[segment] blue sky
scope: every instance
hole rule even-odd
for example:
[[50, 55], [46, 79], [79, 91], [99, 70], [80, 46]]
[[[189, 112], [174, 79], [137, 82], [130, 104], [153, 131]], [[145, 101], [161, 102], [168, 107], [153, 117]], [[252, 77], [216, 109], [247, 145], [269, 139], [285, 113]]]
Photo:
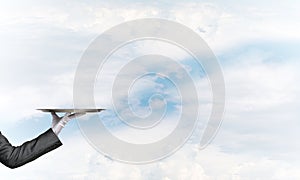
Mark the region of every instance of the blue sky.
[[[129, 165], [110, 160], [100, 154], [84, 139], [75, 121], [70, 122], [59, 136], [64, 146], [19, 169], [12, 170], [0, 165], [1, 178], [10, 179], [172, 179], [300, 179], [300, 161], [299, 156], [300, 144], [296, 141], [300, 137], [299, 128], [299, 79], [300, 55], [298, 49], [300, 43], [299, 2], [295, 1], [225, 1], [164, 1], [156, 2], [131, 0], [110, 2], [92, 1], [43, 1], [43, 3], [35, 1], [18, 2], [16, 6], [14, 1], [0, 1], [0, 46], [2, 50], [0, 54], [0, 84], [1, 131], [13, 144], [17, 145], [36, 136], [50, 127], [51, 117], [34, 109], [51, 106], [67, 107], [73, 104], [72, 94], [73, 80], [77, 65], [83, 52], [94, 39], [105, 30], [120, 23], [138, 18], [155, 17], [170, 19], [190, 27], [204, 39], [215, 53], [223, 69], [226, 88], [226, 110], [221, 128], [213, 142], [204, 151], [197, 148], [204, 122], [198, 127], [188, 143], [173, 155], [159, 162], [146, 165]], [[193, 66], [192, 61], [165, 44], [156, 44], [159, 48], [151, 48], [152, 42], [126, 47], [112, 58], [114, 63], [108, 64], [101, 80], [106, 79], [104, 87], [97, 83], [97, 92], [105, 93], [95, 95], [98, 106], [109, 106], [111, 79], [119, 69], [122, 62], [118, 57], [130, 52], [127, 59], [148, 52], [157, 52], [178, 58], [187, 66]], [[198, 83], [200, 98], [202, 100], [200, 118], [207, 119], [210, 108], [210, 93], [206, 78], [198, 78], [201, 68], [195, 67], [190, 70]], [[113, 115], [109, 113], [100, 115], [106, 118], [107, 124], [114, 121]], [[115, 132], [120, 136], [125, 136], [127, 131]]]

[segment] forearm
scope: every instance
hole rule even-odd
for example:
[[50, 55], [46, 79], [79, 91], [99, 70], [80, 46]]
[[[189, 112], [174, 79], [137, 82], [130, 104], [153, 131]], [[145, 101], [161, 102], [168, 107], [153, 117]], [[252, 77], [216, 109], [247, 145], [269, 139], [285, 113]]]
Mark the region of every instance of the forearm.
[[53, 150], [62, 145], [61, 141], [58, 138], [51, 128], [37, 137], [30, 141], [28, 141], [19, 146], [12, 146], [6, 138], [0, 133], [0, 159], [1, 163], [2, 163], [8, 167], [13, 168], [15, 168], [23, 165], [29, 162], [30, 162], [46, 153]]

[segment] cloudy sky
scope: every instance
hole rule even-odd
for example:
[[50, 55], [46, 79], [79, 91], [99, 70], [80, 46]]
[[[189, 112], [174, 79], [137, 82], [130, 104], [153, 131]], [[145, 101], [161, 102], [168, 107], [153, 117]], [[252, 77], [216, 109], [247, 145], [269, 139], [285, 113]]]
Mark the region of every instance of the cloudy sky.
[[[212, 143], [203, 150], [199, 150], [200, 131], [209, 113], [211, 96], [207, 79], [202, 77], [203, 68], [191, 65], [185, 54], [175, 47], [162, 43], [150, 41], [132, 44], [119, 50], [106, 65], [95, 86], [96, 90], [95, 98], [98, 106], [111, 108], [111, 82], [125, 60], [147, 53], [163, 54], [175, 58], [189, 68], [197, 85], [200, 101], [200, 118], [203, 122], [184, 146], [171, 156], [154, 163], [139, 165], [125, 164], [105, 157], [91, 146], [80, 132], [76, 121], [71, 121], [59, 136], [64, 145], [50, 153], [20, 168], [12, 170], [0, 165], [1, 178], [8, 179], [221, 179], [299, 179], [300, 160], [299, 156], [300, 146], [297, 140], [300, 136], [299, 126], [300, 87], [297, 83], [300, 79], [300, 54], [298, 48], [300, 44], [300, 23], [299, 2], [290, 0], [286, 1], [222, 1], [218, 0], [208, 1], [189, 0], [184, 2], [175, 0], [154, 2], [129, 0], [105, 1], [21, 1], [0, 1], [0, 84], [1, 132], [16, 146], [36, 136], [49, 128], [51, 123], [51, 117], [34, 109], [42, 107], [73, 107], [73, 82], [76, 69], [82, 55], [90, 43], [99, 35], [106, 30], [125, 21], [152, 17], [168, 19], [185, 25], [200, 35], [214, 52], [219, 61], [223, 71], [226, 89], [226, 109], [220, 130]], [[133, 107], [137, 114], [143, 114], [149, 111], [139, 98], [145, 97], [145, 89], [159, 90], [170, 96], [174, 106], [168, 109], [170, 116], [165, 127], [153, 132], [162, 131], [160, 136], [146, 135], [139, 139], [132, 139], [133, 135], [117, 123], [114, 115], [109, 111], [101, 115], [107, 127], [119, 137], [129, 141], [142, 142], [149, 142], [166, 135], [165, 128], [173, 128], [177, 114], [176, 93], [167, 82], [159, 81], [148, 84], [150, 77], [137, 84], [131, 95]], [[158, 108], [162, 104], [153, 102]]]

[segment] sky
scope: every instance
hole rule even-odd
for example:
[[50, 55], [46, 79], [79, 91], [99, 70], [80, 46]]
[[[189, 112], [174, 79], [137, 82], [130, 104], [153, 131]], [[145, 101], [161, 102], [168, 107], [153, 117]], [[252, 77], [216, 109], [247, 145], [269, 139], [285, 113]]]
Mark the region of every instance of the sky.
[[[18, 169], [12, 170], [0, 165], [1, 178], [6, 179], [179, 179], [300, 179], [300, 161], [299, 157], [300, 145], [297, 140], [300, 136], [299, 125], [300, 90], [299, 81], [300, 55], [298, 49], [300, 42], [300, 13], [297, 9], [300, 5], [298, 1], [225, 1], [214, 0], [210, 1], [161, 1], [157, 2], [128, 0], [122, 1], [21, 1], [0, 1], [0, 87], [1, 131], [14, 145], [18, 145], [37, 136], [48, 129], [52, 123], [50, 115], [35, 110], [42, 107], [73, 107], [73, 82], [76, 69], [82, 55], [92, 41], [99, 35], [110, 28], [129, 20], [154, 17], [171, 20], [189, 27], [205, 40], [216, 56], [221, 66], [225, 80], [226, 94], [226, 107], [221, 126], [214, 140], [204, 149], [199, 149], [199, 141], [211, 108], [211, 94], [208, 80], [203, 74], [203, 69], [192, 64], [192, 60], [177, 48], [166, 43], [149, 41], [137, 42], [120, 49], [112, 56], [99, 75], [95, 87], [96, 105], [111, 109], [111, 87], [114, 78], [124, 63], [133, 58], [150, 52], [166, 55], [176, 59], [188, 69], [195, 80], [201, 102], [199, 106], [201, 122], [185, 145], [169, 157], [153, 163], [138, 165], [122, 163], [103, 156], [85, 139], [78, 126], [76, 120], [70, 122], [59, 135], [63, 146]], [[136, 132], [128, 131], [127, 127], [116, 121], [116, 116], [110, 110], [99, 115], [108, 129], [118, 137], [134, 142], [152, 142], [167, 135], [169, 130], [173, 128], [178, 118], [178, 92], [172, 88], [172, 84], [162, 78], [153, 80], [151, 76], [134, 85], [130, 103], [139, 116], [149, 112], [148, 103], [142, 99], [150, 95], [150, 90], [163, 92], [166, 99], [173, 102], [167, 110], [169, 116], [162, 127], [136, 137]], [[154, 99], [154, 107], [160, 108], [162, 104]], [[172, 73], [172, 68], [165, 68], [165, 72]], [[193, 107], [192, 102], [187, 108]]]

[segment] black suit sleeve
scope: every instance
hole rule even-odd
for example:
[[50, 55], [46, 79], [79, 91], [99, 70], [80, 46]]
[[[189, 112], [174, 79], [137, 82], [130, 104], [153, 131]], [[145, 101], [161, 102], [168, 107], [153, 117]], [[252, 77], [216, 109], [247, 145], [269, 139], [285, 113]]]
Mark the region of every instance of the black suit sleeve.
[[58, 139], [57, 135], [53, 132], [51, 128], [46, 131], [37, 137], [31, 140], [26, 142], [19, 146], [12, 146], [7, 139], [7, 138], [0, 133], [0, 162], [6, 166], [10, 168], [16, 168], [34, 160], [39, 157], [48, 152], [53, 150], [62, 145], [61, 141]]

